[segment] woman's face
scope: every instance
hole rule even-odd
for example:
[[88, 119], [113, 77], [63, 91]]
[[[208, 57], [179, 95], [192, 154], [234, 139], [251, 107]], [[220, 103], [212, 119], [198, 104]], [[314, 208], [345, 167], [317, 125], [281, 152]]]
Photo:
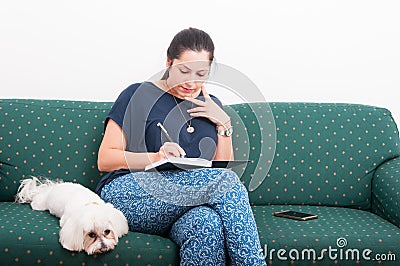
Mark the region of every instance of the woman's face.
[[182, 99], [186, 97], [195, 98], [200, 94], [201, 88], [204, 82], [208, 78], [210, 67], [209, 52], [203, 50], [200, 52], [189, 50], [185, 50], [187, 51], [182, 52], [179, 59], [175, 59], [171, 62], [170, 58], [167, 61], [167, 66], [171, 66], [169, 72], [169, 76], [167, 80], [168, 87], [170, 88], [169, 93], [177, 97]]

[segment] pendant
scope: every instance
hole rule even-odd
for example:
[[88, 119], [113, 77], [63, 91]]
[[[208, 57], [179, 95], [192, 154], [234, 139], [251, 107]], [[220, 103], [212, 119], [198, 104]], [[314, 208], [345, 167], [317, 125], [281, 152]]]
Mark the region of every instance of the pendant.
[[191, 134], [192, 133], [195, 131], [194, 127], [190, 126], [187, 127], [187, 132]]

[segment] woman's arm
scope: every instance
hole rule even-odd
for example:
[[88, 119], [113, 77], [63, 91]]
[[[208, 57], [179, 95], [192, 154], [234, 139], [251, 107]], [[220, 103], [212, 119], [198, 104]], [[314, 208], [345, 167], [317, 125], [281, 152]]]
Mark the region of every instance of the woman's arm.
[[116, 122], [109, 118], [106, 128], [104, 136], [98, 152], [98, 169], [101, 171], [110, 172], [114, 170], [123, 169], [144, 169], [144, 167], [152, 162], [156, 161], [162, 158], [159, 158], [157, 153], [136, 153], [126, 152], [125, 149], [126, 138], [120, 126]]
[[126, 138], [120, 126], [116, 122], [111, 119], [109, 119], [102, 142], [99, 148], [98, 155], [98, 160], [97, 162], [99, 171], [109, 172], [120, 169], [134, 169], [143, 170], [145, 166], [152, 163], [167, 157], [168, 156], [172, 156], [179, 157], [184, 151], [177, 143], [166, 142], [157, 153], [149, 152], [138, 153], [125, 151]]
[[214, 155], [213, 160], [234, 160], [233, 148], [232, 143], [232, 137], [230, 136], [224, 136], [217, 134], [217, 144], [216, 151]]
[[[226, 135], [226, 134], [222, 135], [218, 133], [217, 134], [217, 145], [215, 154], [213, 160], [234, 160], [234, 155], [233, 151], [232, 138], [231, 134]], [[231, 122], [230, 117], [227, 123], [218, 125], [217, 126], [216, 128], [217, 132], [224, 132], [228, 129], [232, 130]], [[229, 117], [228, 115], [225, 116]]]

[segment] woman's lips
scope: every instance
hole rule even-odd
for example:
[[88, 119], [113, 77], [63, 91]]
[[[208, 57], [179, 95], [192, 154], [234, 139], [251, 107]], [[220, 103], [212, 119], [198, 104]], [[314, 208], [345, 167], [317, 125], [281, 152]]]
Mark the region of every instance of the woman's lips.
[[191, 93], [195, 91], [194, 89], [189, 89], [181, 86], [182, 90], [187, 93]]

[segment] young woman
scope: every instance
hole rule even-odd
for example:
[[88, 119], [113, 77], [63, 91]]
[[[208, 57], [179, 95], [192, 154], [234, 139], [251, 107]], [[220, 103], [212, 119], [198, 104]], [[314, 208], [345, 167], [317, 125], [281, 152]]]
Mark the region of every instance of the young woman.
[[[126, 215], [131, 231], [154, 234], [170, 237], [180, 248], [181, 265], [265, 265], [261, 250], [256, 224], [249, 203], [247, 191], [234, 172], [226, 169], [206, 168], [191, 170], [173, 170], [157, 172], [145, 172], [144, 167], [149, 164], [170, 156], [179, 157], [183, 156], [216, 160], [233, 160], [233, 152], [231, 135], [233, 130], [229, 116], [224, 112], [221, 102], [215, 97], [208, 94], [204, 87], [204, 83], [208, 76], [214, 57], [214, 44], [209, 35], [203, 31], [193, 28], [187, 28], [175, 35], [167, 51], [167, 70], [160, 80], [133, 84], [123, 91], [114, 104], [105, 121], [105, 134], [98, 153], [98, 169], [107, 173], [98, 184], [97, 193], [106, 201], [111, 203]], [[167, 130], [173, 141], [166, 141], [162, 127]], [[193, 191], [200, 192], [193, 197]]]

